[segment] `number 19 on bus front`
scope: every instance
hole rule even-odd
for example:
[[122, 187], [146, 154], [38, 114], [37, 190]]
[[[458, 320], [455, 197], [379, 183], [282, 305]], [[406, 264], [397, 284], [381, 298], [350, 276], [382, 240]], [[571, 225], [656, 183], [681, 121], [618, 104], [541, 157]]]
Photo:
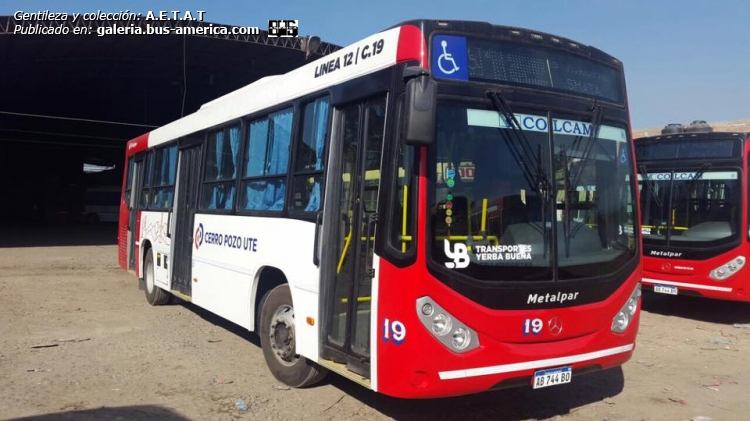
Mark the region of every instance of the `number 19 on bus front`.
[[400, 345], [404, 340], [406, 336], [406, 329], [405, 325], [401, 322], [397, 320], [390, 321], [387, 317], [384, 321], [383, 341], [387, 342], [392, 339], [395, 344]]
[[533, 319], [525, 319], [523, 325], [523, 335], [526, 336], [530, 334], [537, 335], [542, 331], [543, 327], [543, 321], [538, 318]]

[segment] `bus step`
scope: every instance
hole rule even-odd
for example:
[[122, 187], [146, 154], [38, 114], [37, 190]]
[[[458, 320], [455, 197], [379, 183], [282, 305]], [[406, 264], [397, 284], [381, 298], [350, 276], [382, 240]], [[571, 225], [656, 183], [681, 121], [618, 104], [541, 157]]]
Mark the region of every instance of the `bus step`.
[[322, 359], [318, 361], [318, 364], [327, 369], [345, 377], [356, 382], [365, 387], [372, 389], [370, 379], [362, 376], [358, 374], [347, 369], [346, 364], [338, 363], [328, 360], [324, 360]]

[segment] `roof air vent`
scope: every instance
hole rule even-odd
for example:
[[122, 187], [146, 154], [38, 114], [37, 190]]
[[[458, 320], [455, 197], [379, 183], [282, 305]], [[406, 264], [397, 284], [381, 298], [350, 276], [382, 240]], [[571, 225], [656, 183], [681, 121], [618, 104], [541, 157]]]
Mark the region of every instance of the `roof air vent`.
[[671, 123], [664, 127], [661, 132], [662, 135], [666, 135], [683, 133], [684, 131], [683, 125], [678, 123]]
[[708, 132], [712, 132], [713, 128], [705, 121], [701, 120], [695, 120], [690, 124], [685, 127], [684, 131], [691, 133]]

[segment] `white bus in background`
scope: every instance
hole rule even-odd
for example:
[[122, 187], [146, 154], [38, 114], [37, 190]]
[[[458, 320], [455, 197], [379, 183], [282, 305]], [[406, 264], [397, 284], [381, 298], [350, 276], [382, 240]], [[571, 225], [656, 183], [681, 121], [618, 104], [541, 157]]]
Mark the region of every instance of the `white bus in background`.
[[89, 224], [95, 224], [100, 222], [113, 223], [118, 222], [120, 210], [121, 186], [100, 186], [98, 187], [91, 187], [87, 189], [85, 194], [84, 213], [85, 222]]

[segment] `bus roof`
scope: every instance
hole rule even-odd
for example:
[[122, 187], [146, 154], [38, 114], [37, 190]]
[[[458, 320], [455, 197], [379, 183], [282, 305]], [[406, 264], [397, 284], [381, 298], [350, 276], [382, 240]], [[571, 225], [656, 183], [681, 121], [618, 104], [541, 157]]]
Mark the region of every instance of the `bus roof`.
[[671, 134], [639, 137], [634, 139], [635, 142], [644, 142], [686, 140], [700, 141], [702, 139], [726, 139], [731, 137], [735, 137], [744, 140], [750, 137], [750, 133], [738, 132], [728, 132], [714, 131], [712, 132], [694, 132], [692, 133], [686, 132], [675, 134]]
[[603, 61], [621, 67], [622, 63], [615, 57], [595, 47], [565, 37], [536, 30], [521, 27], [498, 25], [483, 21], [455, 20], [427, 20], [423, 19], [406, 21], [394, 26], [412, 25], [420, 29], [426, 34], [436, 31], [447, 31], [479, 34], [488, 37], [522, 41], [530, 41], [534, 44], [544, 44], [552, 46], [558, 49], [566, 49], [591, 58]]
[[739, 160], [744, 156], [744, 148], [748, 133], [725, 132], [695, 132], [691, 133], [668, 134], [656, 136], [638, 138], [634, 140], [637, 161], [641, 163], [651, 162], [658, 163], [681, 163], [689, 161], [711, 162], [717, 160]]
[[[205, 104], [197, 111], [193, 113], [128, 142], [127, 153], [131, 154], [254, 113], [324, 89], [333, 85], [384, 69], [399, 62], [413, 59], [422, 61], [415, 53], [423, 54], [425, 49], [410, 47], [419, 43], [424, 44], [424, 37], [419, 29], [410, 25], [393, 28], [373, 35], [324, 57], [282, 75], [266, 77]], [[362, 58], [365, 49], [372, 53], [372, 45], [383, 40], [382, 49], [379, 53]], [[400, 43], [409, 47], [399, 48]]]
[[[324, 89], [331, 86], [377, 71], [407, 60], [418, 60], [423, 67], [427, 67], [427, 47], [424, 34], [437, 30], [445, 30], [474, 33], [545, 44], [574, 51], [580, 55], [608, 62], [619, 67], [623, 66], [617, 59], [593, 47], [551, 34], [520, 28], [495, 25], [486, 22], [470, 21], [415, 20], [405, 22], [363, 39], [335, 52], [282, 75], [268, 76], [237, 90], [204, 104], [198, 111], [131, 140], [126, 149], [126, 154], [132, 154], [196, 132], [208, 129], [219, 125]], [[373, 43], [384, 40], [382, 51], [378, 54], [362, 55], [367, 48], [371, 54]]]

